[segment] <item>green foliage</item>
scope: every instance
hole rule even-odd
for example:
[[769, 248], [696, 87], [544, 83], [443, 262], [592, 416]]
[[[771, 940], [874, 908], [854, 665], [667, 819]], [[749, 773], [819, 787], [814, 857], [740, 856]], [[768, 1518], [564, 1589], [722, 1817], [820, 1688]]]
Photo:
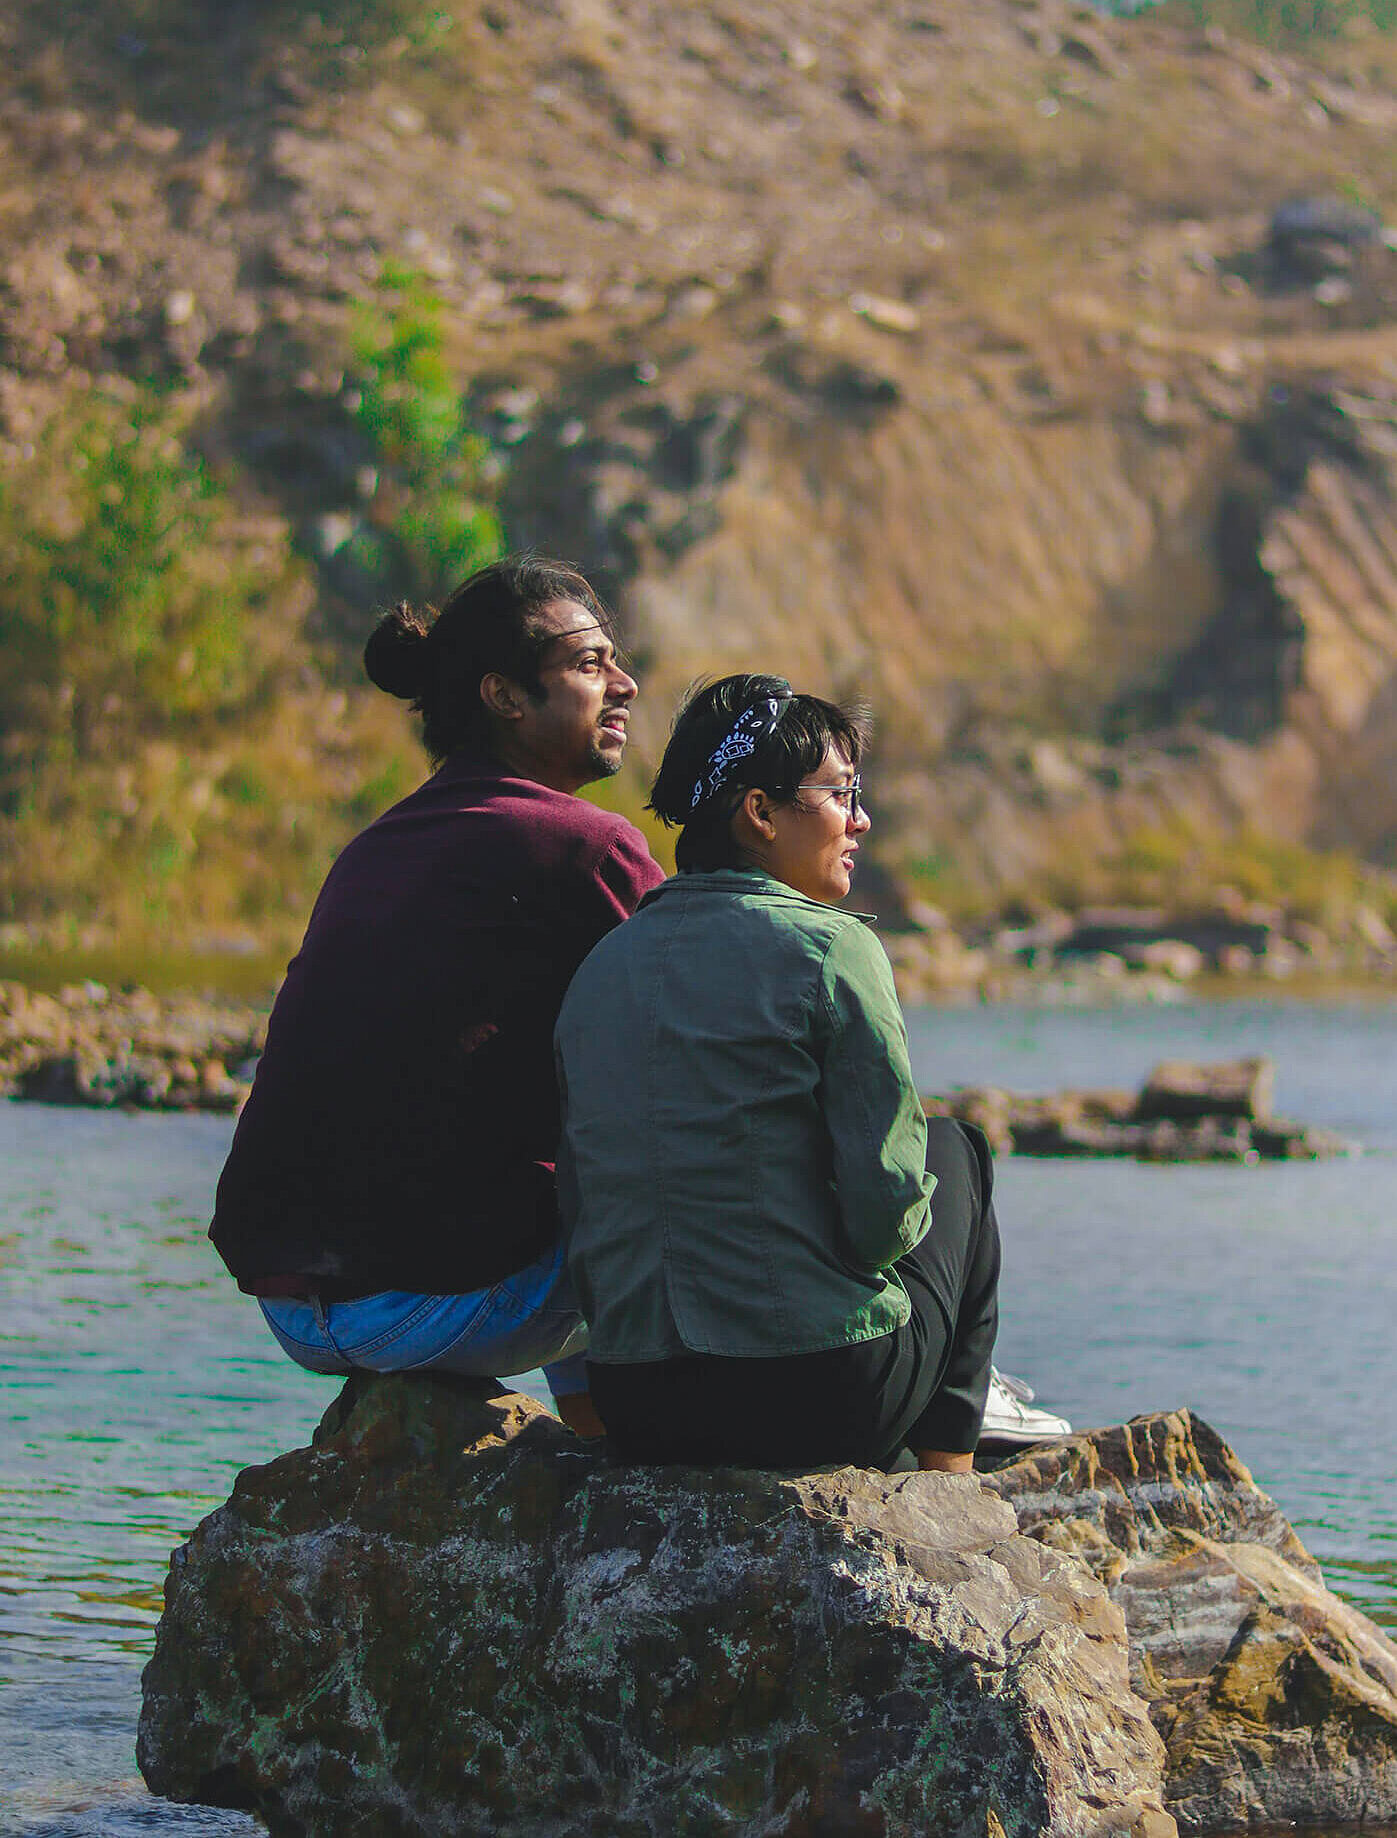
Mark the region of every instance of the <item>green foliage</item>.
[[432, 0], [337, 0], [328, 6], [321, 0], [275, 0], [276, 7], [288, 17], [318, 18], [326, 30], [371, 43], [405, 36], [411, 40], [434, 37], [449, 31], [454, 22], [449, 12]]
[[[0, 683], [0, 720], [9, 726], [44, 702], [62, 704], [75, 750], [95, 745], [125, 704], [148, 709], [163, 727], [232, 708], [247, 696], [255, 670], [242, 645], [228, 598], [207, 577], [214, 487], [201, 460], [182, 445], [172, 418], [157, 398], [128, 404], [97, 402], [76, 423], [54, 424], [42, 437], [28, 473], [13, 469], [0, 483], [0, 549], [5, 582], [0, 591], [0, 648], [6, 660]], [[234, 582], [231, 598], [256, 598], [256, 581]]]
[[395, 751], [358, 787], [349, 800], [349, 811], [357, 826], [366, 825], [410, 792], [421, 779], [421, 761]]
[[[49, 942], [70, 944], [89, 932], [135, 944], [142, 937], [242, 930], [266, 942], [294, 935], [338, 846], [415, 783], [418, 771], [401, 712], [370, 691], [333, 688], [334, 660], [316, 656], [305, 631], [316, 588], [284, 519], [268, 513], [239, 474], [212, 468], [192, 440], [192, 400], [123, 385], [62, 412], [0, 471], [0, 922], [36, 926]], [[432, 598], [502, 550], [487, 446], [469, 427], [447, 362], [441, 305], [408, 271], [392, 271], [357, 325], [358, 419], [376, 459], [380, 483], [354, 541], [355, 557], [387, 594]]]
[[[258, 23], [269, 35], [293, 33], [333, 42], [349, 41], [372, 47], [406, 37], [411, 44], [441, 38], [456, 23], [445, 5], [433, 0], [258, 0]], [[153, 34], [188, 34], [198, 30], [197, 14], [200, 10], [210, 15], [227, 11], [227, 0], [124, 0], [119, 14], [125, 30]], [[90, 0], [75, 8], [72, 0], [59, 0], [59, 16], [90, 11]]]
[[[1163, 10], [1166, 17], [1188, 18], [1200, 25], [1218, 25], [1227, 30], [1275, 46], [1296, 46], [1314, 39], [1335, 38], [1353, 25], [1374, 27], [1382, 32], [1397, 28], [1397, 0], [1166, 0]], [[1111, 10], [1130, 12], [1140, 9], [1127, 4]]]
[[1097, 903], [1161, 906], [1171, 909], [1215, 905], [1223, 889], [1246, 900], [1281, 909], [1291, 918], [1313, 923], [1339, 937], [1348, 934], [1358, 907], [1368, 906], [1390, 920], [1397, 905], [1397, 882], [1344, 851], [1317, 850], [1245, 829], [1231, 836], [1199, 831], [1181, 820], [1139, 829], [1115, 852], [1087, 863], [1065, 854], [1043, 892], [1066, 907]]
[[1244, 830], [1231, 835], [1197, 828], [1181, 819], [1138, 828], [1110, 853], [1063, 835], [1050, 864], [1011, 893], [974, 876], [951, 852], [941, 848], [896, 864], [908, 891], [962, 923], [994, 918], [1019, 922], [1052, 907], [1073, 911], [1093, 905], [1159, 907], [1174, 912], [1225, 907], [1236, 901], [1281, 909], [1289, 919], [1315, 924], [1338, 940], [1352, 936], [1358, 910], [1366, 907], [1397, 928], [1397, 879], [1345, 852], [1318, 850]]
[[189, 445], [185, 403], [150, 392], [87, 400], [79, 411], [55, 417], [26, 454], [12, 454], [0, 474], [0, 920], [37, 926], [58, 943], [92, 928], [134, 944], [143, 936], [249, 926], [266, 939], [286, 937], [298, 924], [336, 847], [386, 786], [362, 787], [362, 762], [403, 746], [401, 724], [368, 691], [356, 699], [324, 686], [303, 635], [312, 584], [293, 554], [288, 527], [240, 499], [237, 480], [219, 478]]
[[381, 301], [361, 313], [354, 341], [359, 385], [358, 423], [371, 440], [383, 474], [371, 523], [355, 559], [375, 574], [398, 564], [409, 571], [412, 585], [421, 597], [434, 600], [475, 569], [503, 553], [503, 534], [494, 507], [493, 457], [487, 444], [467, 423], [460, 393], [446, 360], [442, 303], [412, 271], [388, 264], [379, 283]]
[[966, 920], [982, 916], [994, 906], [995, 898], [991, 892], [968, 875], [952, 853], [944, 849], [934, 849], [902, 863], [901, 872], [915, 898], [939, 909], [955, 920]]

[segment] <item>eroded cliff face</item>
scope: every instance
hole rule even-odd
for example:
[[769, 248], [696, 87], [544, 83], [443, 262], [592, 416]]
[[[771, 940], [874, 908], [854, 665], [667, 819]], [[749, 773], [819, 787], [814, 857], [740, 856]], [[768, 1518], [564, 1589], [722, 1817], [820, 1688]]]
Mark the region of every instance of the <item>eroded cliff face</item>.
[[[112, 9], [18, 5], [4, 27], [0, 425], [14, 492], [45, 419], [111, 382], [159, 375], [187, 407], [188, 436], [313, 569], [314, 605], [294, 620], [353, 655], [370, 606], [392, 587], [352, 563], [377, 476], [353, 410], [355, 325], [390, 264], [443, 301], [449, 364], [504, 464], [501, 501], [510, 538], [576, 555], [614, 594], [645, 678], [631, 782], [655, 762], [678, 693], [696, 674], [763, 665], [876, 708], [876, 847], [884, 866], [988, 904], [1022, 892], [1109, 894], [1109, 864], [1145, 832], [1251, 833], [1390, 860], [1397, 845], [1397, 528], [1391, 467], [1397, 435], [1397, 260], [1378, 231], [1396, 115], [1385, 40], [1345, 41], [1313, 68], [1149, 16], [1113, 23], [1046, 0], [714, 5], [578, 0], [363, 4], [335, 19], [296, 7], [178, 7], [151, 0], [136, 29]], [[1364, 194], [1368, 207], [1277, 235], [1272, 213], [1291, 194]], [[359, 738], [367, 770], [380, 728]]]

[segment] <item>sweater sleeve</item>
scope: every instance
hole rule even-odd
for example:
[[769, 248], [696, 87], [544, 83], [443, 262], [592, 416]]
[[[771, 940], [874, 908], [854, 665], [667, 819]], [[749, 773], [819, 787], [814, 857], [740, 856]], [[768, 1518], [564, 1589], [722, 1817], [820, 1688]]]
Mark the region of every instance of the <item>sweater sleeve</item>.
[[861, 924], [841, 928], [825, 956], [818, 999], [827, 1032], [819, 1096], [832, 1145], [834, 1177], [847, 1252], [859, 1266], [883, 1270], [919, 1242], [930, 1225], [930, 1198], [936, 1179], [926, 1171], [926, 1120], [911, 1071], [906, 1031], [886, 954], [872, 933]]
[[600, 903], [598, 936], [631, 916], [643, 896], [665, 879], [664, 872], [652, 857], [641, 833], [630, 824], [620, 819], [614, 837], [597, 864], [593, 879]]

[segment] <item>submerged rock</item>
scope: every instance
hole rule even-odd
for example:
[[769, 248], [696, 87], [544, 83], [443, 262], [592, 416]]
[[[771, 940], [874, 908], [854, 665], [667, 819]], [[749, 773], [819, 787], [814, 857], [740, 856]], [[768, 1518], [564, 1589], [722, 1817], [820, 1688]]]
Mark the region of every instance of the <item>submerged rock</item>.
[[155, 1793], [255, 1811], [275, 1835], [546, 1834], [562, 1838], [667, 1838], [676, 1832], [793, 1838], [1126, 1834], [1165, 1838], [1174, 1830], [1160, 1798], [1162, 1745], [1129, 1683], [1122, 1614], [1079, 1560], [1020, 1534], [1012, 1507], [974, 1477], [845, 1471], [815, 1475], [623, 1467], [570, 1436], [535, 1403], [435, 1379], [377, 1378], [351, 1382], [307, 1449], [240, 1475], [232, 1496], [174, 1556], [155, 1653], [146, 1673], [138, 1761]]

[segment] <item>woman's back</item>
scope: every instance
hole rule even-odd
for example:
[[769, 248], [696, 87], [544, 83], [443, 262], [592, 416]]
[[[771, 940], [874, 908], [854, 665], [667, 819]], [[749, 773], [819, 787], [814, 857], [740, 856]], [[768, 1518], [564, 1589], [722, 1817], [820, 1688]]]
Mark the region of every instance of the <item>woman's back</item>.
[[812, 1352], [886, 1334], [907, 1319], [907, 1302], [897, 1278], [883, 1273], [926, 1229], [925, 1127], [907, 1069], [905, 1035], [885, 955], [864, 924], [756, 870], [730, 869], [680, 875], [649, 895], [634, 918], [598, 946], [577, 973], [556, 1032], [567, 1129], [560, 1164], [560, 1196], [595, 1362], [656, 1360], [687, 1351], [742, 1357]]

